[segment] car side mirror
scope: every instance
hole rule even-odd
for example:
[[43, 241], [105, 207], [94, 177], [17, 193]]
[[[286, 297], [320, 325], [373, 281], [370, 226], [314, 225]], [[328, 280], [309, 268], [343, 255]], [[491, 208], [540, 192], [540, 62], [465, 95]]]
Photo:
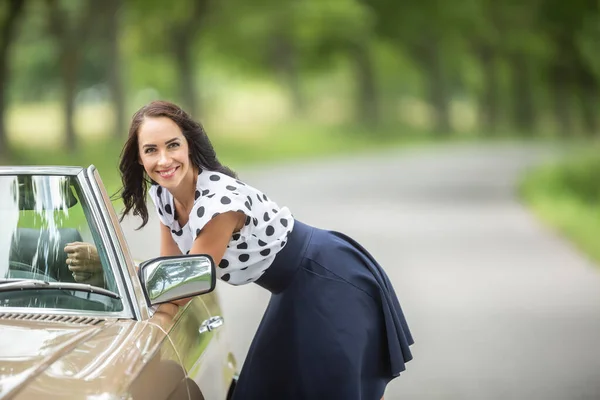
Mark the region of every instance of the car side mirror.
[[154, 305], [208, 293], [215, 289], [216, 281], [216, 274], [214, 260], [208, 255], [182, 255], [178, 256], [159, 257], [142, 262], [139, 267], [139, 274], [149, 305]]

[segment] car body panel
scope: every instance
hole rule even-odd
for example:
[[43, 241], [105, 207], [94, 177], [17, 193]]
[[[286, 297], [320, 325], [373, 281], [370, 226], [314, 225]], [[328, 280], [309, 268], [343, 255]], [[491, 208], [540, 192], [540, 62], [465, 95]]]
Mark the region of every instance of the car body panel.
[[190, 378], [201, 388], [205, 398], [226, 398], [226, 390], [233, 377], [233, 371], [226, 358], [222, 358], [223, 350], [222, 341], [218, 340], [219, 335], [224, 335], [223, 329], [219, 328], [212, 331], [200, 332], [201, 325], [212, 316], [221, 316], [217, 314], [211, 314], [205, 302], [208, 296], [215, 296], [215, 292], [197, 297], [187, 304], [185, 311], [181, 313], [175, 325], [169, 334], [173, 341], [174, 346], [181, 355], [183, 367]]
[[[0, 322], [0, 342], [13, 344], [10, 348], [0, 345], [0, 360], [1, 370], [8, 372], [12, 375], [12, 385], [2, 385], [0, 396], [15, 395], [17, 399], [31, 399], [35, 398], [56, 399], [75, 397], [83, 398], [95, 396], [128, 396], [132, 386], [140, 373], [149, 363], [156, 363], [180, 365], [179, 356], [166, 338], [165, 331], [153, 323], [118, 320], [102, 321], [94, 325], [80, 324], [67, 324], [60, 322], [40, 322], [23, 320], [19, 322], [11, 321], [10, 326], [4, 321]], [[165, 385], [172, 382], [171, 391], [175, 389], [177, 383], [165, 379]], [[182, 368], [180, 372], [181, 380], [185, 375]], [[3, 373], [2, 382], [6, 381]]]

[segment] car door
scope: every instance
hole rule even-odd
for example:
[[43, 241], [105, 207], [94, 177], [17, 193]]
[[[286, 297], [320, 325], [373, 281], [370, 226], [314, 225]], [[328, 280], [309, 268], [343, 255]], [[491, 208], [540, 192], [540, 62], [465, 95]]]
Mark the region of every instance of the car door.
[[[219, 334], [223, 321], [220, 315], [215, 313], [219, 311], [215, 292], [192, 298], [189, 303], [180, 310], [175, 324], [168, 334], [181, 358], [183, 366], [190, 378], [197, 384], [206, 400], [219, 399], [226, 399], [228, 388], [232, 378], [232, 373], [229, 367], [228, 350], [220, 345]], [[217, 305], [212, 307], [215, 314], [211, 314], [205, 300], [209, 303]]]

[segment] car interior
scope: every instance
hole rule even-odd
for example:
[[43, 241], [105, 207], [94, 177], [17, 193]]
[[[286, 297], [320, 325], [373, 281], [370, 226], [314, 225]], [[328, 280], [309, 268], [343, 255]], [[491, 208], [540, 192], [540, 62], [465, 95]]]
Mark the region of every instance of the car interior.
[[69, 243], [77, 241], [82, 241], [82, 237], [79, 231], [74, 228], [58, 228], [54, 230], [43, 230], [31, 228], [18, 228], [13, 234], [9, 255], [10, 265], [10, 278], [18, 278], [24, 276], [18, 272], [30, 272], [39, 275], [45, 279], [51, 278], [51, 279], [62, 282], [75, 282], [69, 269], [66, 263], [67, 255], [64, 250], [65, 246]]

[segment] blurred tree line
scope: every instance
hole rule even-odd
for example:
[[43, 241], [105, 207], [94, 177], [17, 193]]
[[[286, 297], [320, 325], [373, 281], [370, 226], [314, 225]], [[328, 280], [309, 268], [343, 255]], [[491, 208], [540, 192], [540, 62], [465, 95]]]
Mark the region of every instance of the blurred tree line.
[[439, 135], [452, 135], [457, 128], [452, 119], [452, 103], [460, 99], [477, 109], [477, 131], [486, 136], [505, 130], [529, 136], [539, 135], [551, 125], [554, 135], [591, 137], [599, 133], [600, 53], [600, 0], [503, 0], [421, 1], [387, 0], [181, 0], [0, 0], [0, 154], [7, 148], [6, 115], [7, 105], [61, 100], [65, 139], [72, 150], [78, 146], [73, 120], [78, 98], [86, 89], [94, 88], [113, 108], [115, 136], [125, 135], [130, 102], [136, 93], [145, 90], [175, 100], [200, 117], [209, 104], [217, 80], [212, 78], [215, 71], [225, 70], [235, 78], [272, 80], [286, 90], [297, 116], [302, 117], [311, 103], [308, 81], [317, 76], [344, 76], [339, 94], [352, 106], [351, 121], [373, 129], [387, 121], [396, 121], [401, 98], [420, 98], [428, 107], [432, 130]]

